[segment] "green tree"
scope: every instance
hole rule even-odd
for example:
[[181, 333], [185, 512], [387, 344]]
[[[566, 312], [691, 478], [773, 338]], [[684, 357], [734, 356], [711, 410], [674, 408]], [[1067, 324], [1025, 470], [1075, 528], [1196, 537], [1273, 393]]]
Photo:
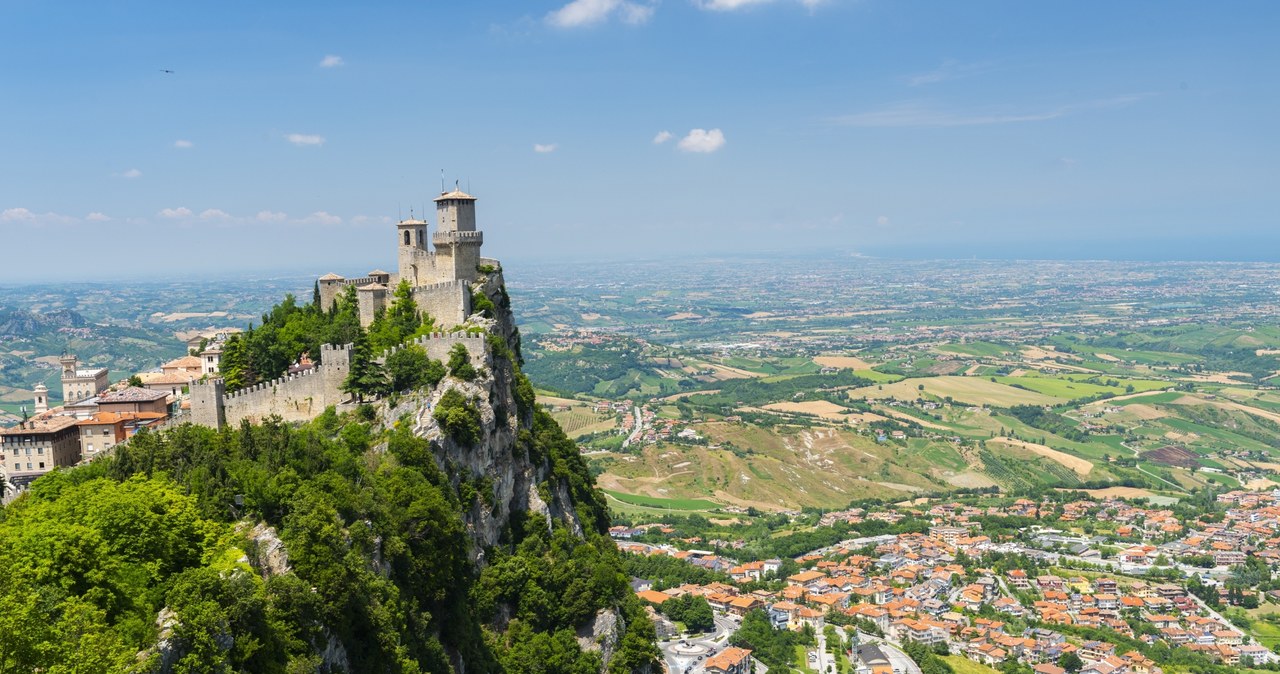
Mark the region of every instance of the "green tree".
[[1084, 665], [1083, 660], [1074, 652], [1069, 652], [1062, 655], [1058, 660], [1058, 666], [1073, 674], [1080, 671]]
[[351, 349], [349, 374], [342, 386], [342, 390], [355, 396], [362, 403], [365, 396], [379, 396], [387, 393], [389, 384], [382, 366], [373, 359], [372, 350], [366, 333], [362, 330], [358, 330]]
[[449, 355], [448, 367], [450, 375], [463, 381], [473, 381], [477, 375], [476, 371], [470, 360], [470, 354], [466, 347], [460, 343], [456, 343], [451, 349]]
[[423, 347], [413, 344], [400, 349], [386, 358], [386, 370], [391, 379], [392, 390], [401, 391], [436, 385], [444, 377], [444, 367], [440, 361], [429, 359]]
[[224, 343], [219, 363], [219, 372], [224, 380], [227, 391], [237, 391], [248, 385], [248, 365], [243, 340], [241, 334], [231, 334]]

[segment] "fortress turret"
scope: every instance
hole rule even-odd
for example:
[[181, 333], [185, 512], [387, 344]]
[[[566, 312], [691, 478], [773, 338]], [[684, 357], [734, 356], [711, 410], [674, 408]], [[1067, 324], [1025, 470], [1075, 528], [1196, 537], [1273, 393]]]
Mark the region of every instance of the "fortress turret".
[[478, 274], [477, 270], [483, 238], [482, 232], [476, 231], [475, 206], [475, 197], [455, 189], [436, 198], [438, 227], [432, 238], [438, 260], [446, 275], [456, 280], [474, 281]]

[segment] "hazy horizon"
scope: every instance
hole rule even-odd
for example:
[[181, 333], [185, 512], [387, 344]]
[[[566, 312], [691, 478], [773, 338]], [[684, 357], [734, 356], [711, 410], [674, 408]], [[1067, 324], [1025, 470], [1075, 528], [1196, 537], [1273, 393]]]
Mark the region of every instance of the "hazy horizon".
[[[866, 253], [824, 250], [787, 252], [759, 251], [690, 253], [673, 256], [638, 256], [627, 258], [603, 258], [592, 256], [554, 258], [525, 256], [502, 260], [509, 282], [519, 286], [523, 270], [544, 270], [551, 267], [584, 268], [603, 265], [642, 266], [670, 263], [678, 265], [703, 264], [761, 263], [780, 261], [783, 265], [813, 260], [833, 262], [847, 259], [851, 266], [861, 262], [899, 262], [952, 264], [968, 262], [981, 263], [1028, 263], [1055, 262], [1059, 263], [1168, 264], [1274, 265], [1280, 268], [1280, 253], [1254, 259], [1182, 258], [1156, 256], [1121, 258], [1111, 257], [1006, 255], [1002, 257], [971, 255], [932, 255], [930, 250], [919, 250], [917, 255], [892, 254], [892, 250], [880, 255]], [[287, 268], [264, 267], [217, 271], [195, 276], [121, 269], [117, 275], [107, 274], [46, 280], [0, 277], [0, 287], [18, 287], [57, 284], [165, 284], [191, 281], [198, 282], [272, 280], [304, 280], [308, 285], [316, 278], [330, 271], [353, 279], [375, 268], [387, 268], [388, 260], [369, 259], [366, 264], [348, 261], [326, 266]]]

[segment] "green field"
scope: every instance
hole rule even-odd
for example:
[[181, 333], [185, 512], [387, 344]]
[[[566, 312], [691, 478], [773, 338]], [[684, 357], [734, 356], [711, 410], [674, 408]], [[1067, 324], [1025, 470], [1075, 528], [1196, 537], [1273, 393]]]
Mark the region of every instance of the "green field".
[[620, 502], [631, 505], [666, 510], [706, 511], [721, 508], [720, 504], [703, 499], [672, 499], [630, 494], [608, 490], [604, 490], [606, 494]]
[[941, 658], [948, 663], [956, 674], [998, 674], [999, 671], [984, 664], [978, 663], [960, 655], [948, 655]]
[[901, 400], [912, 400], [919, 397], [951, 398], [973, 404], [1007, 406], [1022, 404], [1051, 405], [1063, 402], [1063, 398], [1050, 396], [1034, 391], [1021, 389], [978, 377], [940, 376], [941, 377], [914, 378], [888, 384], [860, 388], [849, 392], [850, 397], [871, 399], [894, 398]]

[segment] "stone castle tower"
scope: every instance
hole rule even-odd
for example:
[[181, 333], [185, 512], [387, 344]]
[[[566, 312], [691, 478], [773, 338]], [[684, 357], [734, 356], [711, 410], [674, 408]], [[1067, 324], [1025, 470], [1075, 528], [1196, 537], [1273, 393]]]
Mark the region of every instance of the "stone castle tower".
[[499, 266], [497, 261], [480, 257], [483, 235], [476, 227], [475, 197], [456, 189], [436, 197], [437, 228], [427, 244], [429, 224], [426, 220], [410, 219], [399, 221], [396, 226], [398, 271], [395, 275], [377, 269], [363, 278], [347, 279], [335, 274], [328, 274], [318, 280], [322, 306], [330, 310], [348, 286], [356, 286], [361, 323], [367, 327], [378, 313], [388, 305], [396, 285], [402, 280], [408, 281], [419, 308], [431, 315], [441, 325], [461, 324], [471, 312], [470, 284], [477, 279], [481, 265]]

